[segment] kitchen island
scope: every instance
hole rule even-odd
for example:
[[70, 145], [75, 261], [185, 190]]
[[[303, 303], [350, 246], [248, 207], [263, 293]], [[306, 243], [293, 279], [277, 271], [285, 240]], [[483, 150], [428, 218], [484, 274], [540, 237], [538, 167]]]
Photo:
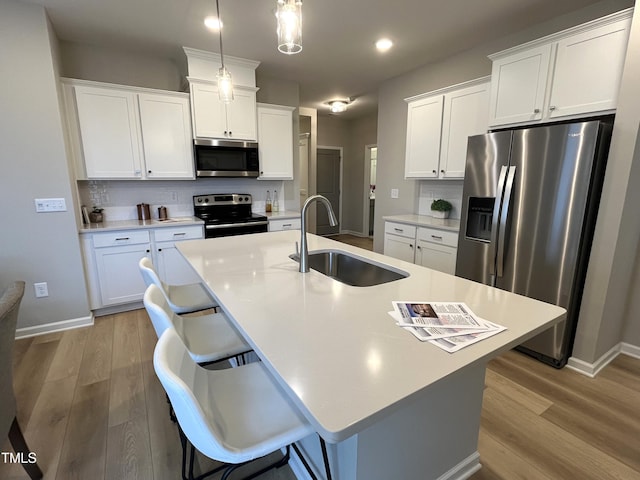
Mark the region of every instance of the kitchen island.
[[[409, 273], [407, 278], [371, 287], [348, 286], [313, 270], [306, 274], [298, 273], [298, 263], [289, 258], [300, 239], [300, 231], [286, 231], [182, 242], [177, 246], [285, 392], [327, 442], [334, 480], [404, 479], [463, 479], [480, 468], [477, 446], [486, 362], [564, 318], [565, 309], [313, 235], [308, 235], [309, 251], [336, 248]], [[423, 343], [397, 325], [388, 314], [395, 300], [465, 302], [478, 316], [504, 326], [508, 330], [451, 354], [429, 343]], [[301, 445], [320, 473], [322, 470], [317, 439], [305, 439]]]

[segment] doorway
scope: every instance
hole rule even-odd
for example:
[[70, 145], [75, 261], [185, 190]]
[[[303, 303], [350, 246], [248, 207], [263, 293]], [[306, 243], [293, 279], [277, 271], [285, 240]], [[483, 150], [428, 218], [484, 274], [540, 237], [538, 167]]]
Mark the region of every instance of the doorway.
[[341, 213], [340, 209], [341, 175], [341, 165], [342, 149], [334, 147], [318, 147], [317, 152], [316, 189], [318, 194], [322, 195], [328, 199], [338, 220], [338, 225], [334, 226], [330, 226], [328, 214], [325, 208], [317, 208], [316, 213], [316, 233], [319, 235], [331, 235], [339, 233], [340, 229]]
[[378, 148], [375, 144], [365, 146], [364, 179], [363, 218], [363, 235], [373, 237], [374, 230], [376, 183], [377, 159]]

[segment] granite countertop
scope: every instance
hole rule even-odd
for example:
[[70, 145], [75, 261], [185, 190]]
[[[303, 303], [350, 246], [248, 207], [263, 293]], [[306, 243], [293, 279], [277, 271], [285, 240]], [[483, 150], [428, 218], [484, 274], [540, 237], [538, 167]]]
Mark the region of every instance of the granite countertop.
[[[465, 368], [478, 365], [519, 344], [564, 318], [565, 310], [559, 307], [308, 233], [309, 250], [337, 249], [410, 273], [407, 278], [371, 287], [357, 287], [346, 285], [313, 270], [305, 274], [298, 273], [298, 263], [289, 258], [299, 237], [299, 231], [282, 231], [177, 243], [177, 247], [198, 273], [230, 319], [251, 345], [275, 378], [312, 423], [317, 432], [329, 442], [339, 442], [369, 427], [391, 412], [410, 404], [414, 395]], [[392, 301], [463, 301], [479, 316], [507, 327], [505, 331], [451, 354], [431, 344], [419, 341], [410, 333], [397, 326], [388, 313], [392, 308]]]
[[87, 225], [83, 225], [79, 230], [80, 233], [91, 233], [111, 231], [151, 228], [155, 228], [176, 227], [194, 225], [203, 225], [204, 221], [196, 217], [175, 217], [160, 221], [156, 219], [148, 220], [128, 220], [106, 221], [99, 223], [94, 223]]
[[438, 229], [458, 232], [460, 228], [460, 219], [440, 219], [425, 215], [411, 214], [404, 214], [402, 215], [392, 215], [382, 217], [386, 221], [390, 221], [418, 226], [436, 228]]

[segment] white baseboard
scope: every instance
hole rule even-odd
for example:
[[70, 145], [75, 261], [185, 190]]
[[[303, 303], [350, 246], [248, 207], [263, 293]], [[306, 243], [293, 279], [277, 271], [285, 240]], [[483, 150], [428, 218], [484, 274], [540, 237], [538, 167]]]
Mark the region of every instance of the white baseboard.
[[567, 363], [567, 367], [589, 377], [593, 378], [605, 367], [621, 353], [637, 358], [640, 358], [640, 346], [637, 346], [622, 342], [613, 347], [592, 364], [574, 357], [570, 357]]
[[94, 317], [92, 313], [90, 316], [83, 317], [45, 324], [30, 327], [18, 328], [16, 331], [16, 339], [41, 335], [49, 333], [68, 330], [93, 325], [94, 323]]
[[623, 342], [622, 344], [621, 342], [621, 348], [620, 353], [621, 353], [640, 359], [640, 346], [638, 346]]

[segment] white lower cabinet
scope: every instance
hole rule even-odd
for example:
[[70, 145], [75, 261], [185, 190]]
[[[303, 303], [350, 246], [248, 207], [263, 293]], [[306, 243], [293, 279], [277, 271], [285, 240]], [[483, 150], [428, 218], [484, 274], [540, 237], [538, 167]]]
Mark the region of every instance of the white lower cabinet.
[[446, 273], [455, 274], [455, 268], [457, 249], [457, 233], [452, 231], [426, 227], [418, 227], [401, 223], [391, 222], [385, 222], [384, 254], [395, 258], [413, 263]]
[[192, 226], [151, 229], [128, 230], [81, 234], [81, 240], [85, 262], [91, 309], [93, 310], [141, 301], [143, 297], [146, 287], [139, 270], [138, 264], [141, 258], [146, 257], [151, 258], [161, 279], [170, 284], [181, 284], [199, 281], [198, 277], [190, 266], [175, 248], [175, 242], [192, 238], [203, 238], [202, 226]]
[[268, 229], [271, 233], [271, 231], [296, 230], [300, 230], [301, 226], [301, 219], [299, 218], [279, 219], [274, 220], [270, 219], [268, 223]]
[[156, 258], [155, 265], [161, 279], [168, 284], [175, 285], [194, 283], [199, 282], [200, 278], [190, 265], [178, 251], [175, 244], [183, 240], [203, 238], [202, 230], [202, 226], [190, 226], [183, 228], [171, 228], [159, 229], [154, 231], [154, 254]]
[[451, 274], [455, 274], [455, 270], [457, 250], [457, 241], [458, 235], [453, 232], [423, 227], [419, 227], [417, 232], [416, 243], [415, 263], [429, 268]]
[[385, 222], [384, 254], [402, 260], [413, 263], [414, 261], [415, 249], [416, 227], [404, 224], [392, 222]]

